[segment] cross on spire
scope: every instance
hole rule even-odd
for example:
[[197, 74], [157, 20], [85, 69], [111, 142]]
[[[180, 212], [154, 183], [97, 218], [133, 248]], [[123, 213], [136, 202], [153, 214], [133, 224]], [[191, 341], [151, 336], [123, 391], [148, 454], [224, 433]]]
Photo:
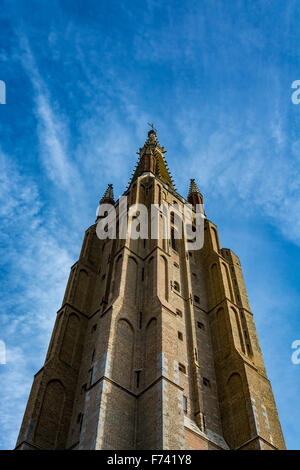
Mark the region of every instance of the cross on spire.
[[154, 127], [154, 123], [152, 122], [147, 124], [151, 127], [152, 131], [153, 130], [156, 132], [157, 131]]

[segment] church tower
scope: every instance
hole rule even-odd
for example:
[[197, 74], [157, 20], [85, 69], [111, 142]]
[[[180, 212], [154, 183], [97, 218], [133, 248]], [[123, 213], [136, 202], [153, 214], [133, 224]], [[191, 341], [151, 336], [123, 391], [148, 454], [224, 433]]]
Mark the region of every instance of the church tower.
[[[171, 238], [163, 238], [163, 215], [158, 213], [159, 225], [158, 236], [141, 238], [119, 237], [121, 217], [128, 215], [119, 201], [114, 201], [113, 188], [109, 185], [99, 204], [112, 204], [116, 213], [117, 238], [100, 239], [97, 234], [97, 222], [86, 230], [79, 259], [72, 267], [61, 308], [58, 312], [44, 367], [35, 375], [16, 448], [21, 449], [54, 449], [165, 450], [248, 449], [285, 449], [284, 441], [270, 383], [267, 377], [238, 257], [232, 250], [220, 247], [217, 226], [204, 215], [204, 244], [199, 250], [187, 251], [185, 235], [178, 239], [174, 234], [174, 213], [170, 216]], [[195, 218], [197, 205], [203, 205], [203, 197], [193, 179], [186, 199], [177, 193], [165, 159], [165, 151], [158, 141], [156, 131], [151, 128], [144, 146], [140, 149], [138, 162], [125, 194], [128, 207], [135, 203], [144, 204], [148, 210], [148, 220], [150, 228], [152, 204], [181, 208], [189, 204]], [[128, 219], [134, 224], [136, 214]]]

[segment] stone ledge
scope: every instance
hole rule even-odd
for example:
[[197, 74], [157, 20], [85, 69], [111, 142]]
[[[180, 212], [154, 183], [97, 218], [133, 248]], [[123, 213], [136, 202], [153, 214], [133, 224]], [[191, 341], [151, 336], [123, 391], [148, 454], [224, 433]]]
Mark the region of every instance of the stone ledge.
[[219, 447], [224, 450], [230, 450], [230, 449], [223, 437], [217, 434], [210, 430], [207, 430], [206, 433], [203, 433], [196, 424], [196, 423], [186, 416], [184, 418], [184, 426], [188, 429], [204, 438], [205, 439], [211, 442]]

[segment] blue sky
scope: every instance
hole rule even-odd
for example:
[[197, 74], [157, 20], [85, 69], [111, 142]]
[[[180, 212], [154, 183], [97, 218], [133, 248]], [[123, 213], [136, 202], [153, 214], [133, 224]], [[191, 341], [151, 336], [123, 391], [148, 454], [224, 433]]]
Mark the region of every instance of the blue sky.
[[300, 78], [300, 53], [299, 6], [295, 0], [247, 0], [157, 1], [31, 0], [0, 0], [0, 79], [7, 83], [7, 105], [0, 105], [0, 337], [7, 345], [7, 365], [0, 365], [0, 448], [12, 448], [15, 443], [34, 374], [42, 365], [57, 311], [61, 303], [70, 267], [78, 257], [84, 230], [94, 222], [98, 201], [109, 183], [113, 183], [116, 197], [124, 191], [137, 158], [136, 151], [144, 144], [149, 120], [155, 122], [160, 142], [168, 150], [167, 160], [179, 192], [186, 196], [190, 178], [194, 176], [205, 198], [206, 213], [218, 226], [222, 246], [230, 248], [240, 257], [268, 373], [271, 380], [287, 445], [291, 449], [300, 449], [300, 367], [291, 363], [291, 343], [300, 337], [300, 217], [300, 139], [299, 135], [300, 107], [291, 103], [291, 83]]

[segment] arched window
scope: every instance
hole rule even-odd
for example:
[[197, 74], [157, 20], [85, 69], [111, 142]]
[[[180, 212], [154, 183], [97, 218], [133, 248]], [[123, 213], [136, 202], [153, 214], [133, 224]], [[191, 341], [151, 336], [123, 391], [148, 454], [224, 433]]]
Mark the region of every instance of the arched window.
[[213, 249], [218, 252], [220, 251], [220, 249], [218, 237], [217, 233], [215, 228], [211, 227], [212, 239]]
[[163, 294], [165, 299], [168, 300], [168, 263], [165, 257], [161, 256], [160, 257], [160, 266], [161, 272], [160, 270], [161, 287], [163, 290]]
[[161, 204], [161, 188], [158, 184], [157, 188], [158, 186], [158, 203], [160, 207]]
[[78, 367], [77, 361], [75, 361], [80, 330], [80, 318], [75, 313], [71, 313], [68, 317], [65, 329], [62, 343], [60, 353], [60, 359], [68, 364], [68, 365]]
[[180, 292], [180, 286], [178, 282], [176, 281], [175, 280], [173, 286], [174, 284], [174, 290], [178, 292]]
[[177, 250], [177, 245], [175, 235], [175, 231], [173, 227], [171, 230], [171, 242], [172, 250], [173, 248], [176, 252]]
[[227, 435], [226, 437], [228, 442], [231, 447], [236, 447], [242, 443], [250, 439], [251, 433], [245, 395], [243, 389], [243, 381], [239, 373], [233, 373], [228, 380], [226, 390], [229, 412], [225, 418], [226, 424]]
[[231, 326], [232, 331], [235, 345], [244, 352], [245, 352], [245, 350], [243, 342], [242, 333], [239, 318], [238, 313], [235, 309], [231, 307], [229, 310]]
[[64, 409], [65, 400], [66, 396], [65, 392], [65, 388], [59, 380], [55, 379], [47, 383], [42, 400], [41, 409], [35, 432], [34, 441], [43, 449], [50, 450], [60, 447], [60, 435]]
[[225, 263], [221, 263], [221, 269], [223, 277], [224, 288], [225, 292], [225, 296], [232, 300], [233, 297], [232, 292], [230, 280], [230, 278], [227, 266], [226, 267]]

